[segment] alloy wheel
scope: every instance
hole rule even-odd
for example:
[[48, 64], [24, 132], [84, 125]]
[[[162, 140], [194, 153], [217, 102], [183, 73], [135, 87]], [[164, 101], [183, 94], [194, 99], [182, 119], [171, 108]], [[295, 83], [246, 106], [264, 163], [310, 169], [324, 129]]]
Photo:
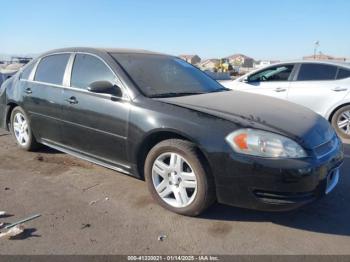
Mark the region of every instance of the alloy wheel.
[[340, 131], [347, 135], [350, 135], [350, 111], [343, 111], [339, 116], [337, 120], [337, 125]]
[[174, 152], [162, 153], [154, 162], [152, 169], [152, 175], [153, 185], [161, 199], [171, 206], [178, 208], [183, 208], [189, 206], [195, 199], [197, 192], [197, 179], [193, 169], [187, 160], [182, 156]]
[[18, 143], [22, 146], [26, 146], [29, 141], [29, 128], [28, 123], [25, 117], [22, 113], [19, 112], [15, 114], [13, 121], [13, 128], [14, 134], [16, 138]]

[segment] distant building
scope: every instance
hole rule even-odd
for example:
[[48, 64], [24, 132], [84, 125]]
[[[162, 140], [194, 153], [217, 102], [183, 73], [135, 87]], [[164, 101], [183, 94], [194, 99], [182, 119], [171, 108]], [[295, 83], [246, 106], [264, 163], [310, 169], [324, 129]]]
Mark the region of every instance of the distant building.
[[236, 54], [226, 57], [230, 64], [234, 66], [238, 66], [248, 68], [253, 68], [254, 64], [254, 59], [245, 55], [241, 54]]
[[279, 62], [280, 61], [266, 60], [262, 60], [260, 61], [256, 61], [254, 64], [254, 68], [261, 68], [274, 64]]
[[16, 64], [21, 64], [23, 65], [28, 63], [34, 58], [30, 57], [23, 57], [17, 56], [14, 56], [0, 60], [0, 64], [4, 65], [5, 63], [5, 65]]
[[28, 63], [34, 58], [30, 57], [26, 57], [15, 56], [11, 57], [11, 63], [27, 64]]
[[344, 57], [335, 57], [328, 55], [324, 54], [320, 52], [320, 53], [315, 55], [305, 56], [304, 55], [303, 60], [325, 60], [340, 61], [345, 62], [347, 59]]
[[199, 68], [204, 71], [207, 70], [211, 71], [215, 71], [215, 70], [219, 64], [220, 62], [220, 60], [218, 59], [208, 59], [206, 60], [205, 60], [198, 64]]
[[179, 57], [189, 63], [194, 65], [199, 63], [201, 62], [201, 58], [197, 55], [180, 55]]

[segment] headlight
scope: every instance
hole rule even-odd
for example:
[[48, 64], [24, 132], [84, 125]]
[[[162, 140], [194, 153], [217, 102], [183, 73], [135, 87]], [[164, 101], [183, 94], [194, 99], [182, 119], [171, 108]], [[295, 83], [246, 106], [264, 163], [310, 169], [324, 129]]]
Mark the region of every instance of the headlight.
[[307, 156], [307, 155], [303, 148], [295, 142], [289, 138], [273, 133], [259, 130], [249, 129], [240, 129], [230, 134], [226, 137], [226, 141], [229, 143], [233, 150], [239, 153], [263, 157], [276, 158], [302, 158]]

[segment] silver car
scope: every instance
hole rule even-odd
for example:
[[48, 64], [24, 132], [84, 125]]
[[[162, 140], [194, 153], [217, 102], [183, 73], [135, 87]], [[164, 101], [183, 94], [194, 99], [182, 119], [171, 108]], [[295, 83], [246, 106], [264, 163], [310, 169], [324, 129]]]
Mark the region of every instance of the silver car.
[[261, 94], [287, 100], [307, 107], [329, 120], [340, 136], [344, 139], [350, 139], [350, 64], [324, 61], [305, 61], [303, 60], [290, 62], [274, 64], [264, 68], [253, 71], [233, 81], [221, 81], [221, 84], [231, 89]]

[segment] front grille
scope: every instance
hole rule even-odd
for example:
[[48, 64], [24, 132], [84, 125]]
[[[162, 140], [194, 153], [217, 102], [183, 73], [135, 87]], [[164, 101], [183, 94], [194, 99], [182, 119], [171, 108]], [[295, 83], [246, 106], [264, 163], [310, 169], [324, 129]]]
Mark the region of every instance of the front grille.
[[315, 148], [314, 151], [317, 157], [320, 158], [326, 155], [331, 152], [337, 148], [340, 142], [337, 136], [335, 134], [332, 139], [329, 141]]

